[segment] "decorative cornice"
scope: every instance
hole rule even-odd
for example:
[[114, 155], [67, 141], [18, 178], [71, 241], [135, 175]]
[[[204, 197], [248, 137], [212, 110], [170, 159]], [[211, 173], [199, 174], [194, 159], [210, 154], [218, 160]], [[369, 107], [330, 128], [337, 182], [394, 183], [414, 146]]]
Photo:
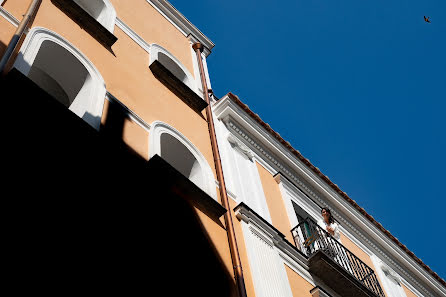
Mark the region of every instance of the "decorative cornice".
[[370, 239], [365, 236], [338, 212], [330, 205], [318, 195], [314, 189], [301, 179], [297, 177], [293, 171], [279, 161], [271, 153], [256, 142], [240, 127], [236, 123], [231, 121], [229, 116], [227, 126], [235, 133], [239, 135], [249, 143], [253, 147], [257, 149], [257, 153], [267, 159], [274, 164], [277, 170], [286, 174], [290, 180], [294, 182], [299, 189], [317, 201], [317, 203], [323, 207], [329, 207], [332, 211], [332, 213], [339, 221], [348, 226], [363, 240], [373, 247], [374, 250], [381, 255], [398, 268], [398, 270], [419, 286], [426, 293], [430, 296], [435, 297], [431, 293], [403, 268], [394, 261], [375, 244]]
[[311, 283], [315, 283], [314, 282], [308, 270], [308, 262], [304, 255], [299, 252], [293, 245], [286, 240], [284, 235], [245, 204], [242, 202], [234, 208], [237, 219], [244, 222], [249, 225], [251, 232], [263, 240], [271, 246], [273, 246], [278, 250], [281, 257], [294, 270]]
[[[311, 173], [310, 178], [313, 179], [309, 182], [315, 182], [314, 177], [321, 181], [316, 183], [330, 196], [335, 199], [337, 203], [347, 202], [353, 209], [349, 210], [353, 213], [359, 212], [360, 216], [355, 216], [355, 218], [366, 219], [368, 223], [367, 227], [372, 230], [378, 229], [380, 235], [383, 234], [391, 241], [386, 241], [390, 245], [399, 247], [410, 258], [408, 258], [401, 254], [406, 261], [414, 261], [424, 269], [431, 276], [429, 276], [422, 271], [420, 272], [435, 286], [435, 281], [438, 281], [442, 286], [440, 290], [446, 295], [446, 281], [444, 280], [404, 245], [378, 222], [335, 184], [306, 158], [304, 158], [300, 152], [293, 148], [290, 143], [286, 141], [266, 123], [262, 121], [260, 117], [252, 112], [247, 105], [242, 103], [239, 98], [231, 93], [228, 93], [225, 97], [229, 98], [249, 117], [255, 122], [255, 126], [265, 131], [278, 143], [278, 147], [285, 148], [287, 152], [292, 154], [294, 160], [299, 161], [304, 165], [306, 169], [310, 169]], [[304, 168], [299, 167], [300, 170], [305, 171]], [[287, 153], [284, 155], [288, 157]], [[375, 232], [374, 234], [379, 234]]]
[[254, 155], [251, 150], [235, 137], [231, 134], [229, 134], [227, 138], [228, 142], [233, 146], [237, 148], [236, 149], [246, 156], [251, 162], [254, 156]]
[[383, 262], [380, 260], [379, 259], [380, 265], [382, 267], [380, 267], [383, 272], [388, 276], [386, 277], [392, 278], [396, 283], [401, 284], [401, 279], [398, 274], [394, 271], [388, 266]]
[[147, 0], [148, 4], [149, 3], [169, 21], [181, 32], [187, 37], [191, 35], [198, 41], [204, 45], [204, 53], [206, 57], [210, 54], [212, 49], [216, 45], [207, 37], [195, 26], [182, 14], [172, 5], [166, 0]]
[[275, 243], [284, 240], [285, 236], [273, 226], [260, 216], [248, 206], [242, 202], [237, 205], [234, 209], [236, 216], [239, 220], [242, 220], [247, 223], [252, 223], [262, 230], [265, 235], [266, 233], [270, 239]]
[[[365, 242], [397, 268], [401, 273], [407, 277], [418, 286], [427, 294], [433, 297], [433, 295], [410, 274], [393, 260], [379, 247], [348, 221], [338, 212], [321, 197], [314, 188], [308, 185], [307, 181], [299, 177], [295, 171], [282, 162], [283, 158], [289, 157], [287, 155], [280, 158], [277, 157], [251, 136], [236, 122], [231, 117], [235, 117], [247, 124], [252, 126], [252, 121], [246, 120], [243, 115], [240, 115], [240, 109], [238, 105], [234, 106], [227, 95], [216, 103], [214, 111], [219, 119], [225, 122], [230, 131], [235, 134], [248, 143], [255, 153], [268, 161], [271, 167], [278, 171], [283, 173], [303, 191], [323, 207], [330, 207], [334, 216], [340, 221], [347, 226]], [[359, 214], [354, 217], [368, 229], [376, 235], [375, 238], [381, 240], [391, 247], [396, 244], [392, 239], [388, 237], [388, 232], [379, 233], [380, 228], [376, 231], [377, 226], [370, 222], [369, 216], [362, 217]], [[354, 214], [355, 207], [349, 204], [349, 201], [338, 198], [336, 193], [332, 193], [331, 197], [336, 199], [344, 207], [350, 212]], [[410, 265], [414, 265], [409, 261], [414, 259], [409, 258], [407, 252], [403, 254], [393, 247], [399, 256], [406, 260]], [[437, 286], [424, 274], [425, 270], [417, 270], [425, 277], [440, 291], [446, 288]], [[262, 135], [263, 139], [266, 139], [260, 127], [256, 128], [253, 124], [254, 129]], [[309, 182], [317, 183], [318, 187], [323, 187], [323, 184], [314, 180]], [[280, 146], [280, 144], [271, 144], [274, 146]], [[324, 188], [326, 191], [331, 189]], [[298, 162], [293, 163], [298, 164]]]

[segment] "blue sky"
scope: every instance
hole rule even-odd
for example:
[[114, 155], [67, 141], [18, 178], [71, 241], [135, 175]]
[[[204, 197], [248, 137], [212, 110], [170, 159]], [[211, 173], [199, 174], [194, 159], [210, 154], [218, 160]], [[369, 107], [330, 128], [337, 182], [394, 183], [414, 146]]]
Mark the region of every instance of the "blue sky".
[[[429, 266], [442, 277], [446, 278], [446, 258], [444, 254], [446, 215], [446, 195], [444, 189], [446, 174], [446, 0], [400, 0], [388, 1], [340, 0], [281, 1], [253, 0], [197, 0], [193, 1], [171, 0], [170, 2], [217, 45], [208, 59], [208, 65], [214, 92], [220, 97], [230, 91], [235, 94], [276, 131], [288, 141], [344, 191]], [[423, 15], [432, 17], [430, 24], [424, 22]]]

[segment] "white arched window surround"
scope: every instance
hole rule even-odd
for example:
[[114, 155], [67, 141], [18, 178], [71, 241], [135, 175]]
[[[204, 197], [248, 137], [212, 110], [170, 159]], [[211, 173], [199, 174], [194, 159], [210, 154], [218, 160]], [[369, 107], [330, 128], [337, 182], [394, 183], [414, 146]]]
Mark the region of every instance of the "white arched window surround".
[[185, 66], [173, 55], [163, 47], [157, 44], [150, 44], [150, 65], [155, 61], [159, 61], [164, 66], [175, 75], [176, 73], [167, 67], [160, 59], [160, 52], [166, 56], [180, 68], [184, 74], [185, 78], [181, 78], [177, 74], [176, 77], [184, 82], [187, 86], [201, 97], [203, 95], [199, 91], [195, 82], [195, 79]]
[[[93, 17], [109, 31], [113, 34], [116, 18], [116, 12], [113, 6], [109, 0], [73, 0]], [[99, 4], [103, 4], [102, 7], [97, 5]]]
[[160, 141], [162, 134], [166, 133], [178, 140], [196, 159], [201, 169], [202, 190], [206, 192], [210, 196], [217, 201], [216, 189], [216, 185], [214, 175], [208, 163], [204, 157], [198, 149], [183, 135], [177, 130], [171, 126], [166, 123], [160, 121], [156, 121], [151, 124], [150, 128], [149, 145], [149, 158], [150, 158], [157, 154], [157, 155], [161, 156], [161, 141]]
[[88, 91], [79, 100], [75, 100], [69, 109], [87, 122], [96, 129], [99, 130], [106, 90], [105, 83], [101, 75], [94, 65], [75, 47], [65, 39], [56, 33], [45, 28], [41, 27], [34, 27], [29, 32], [26, 37], [20, 50], [14, 66], [16, 68], [25, 75], [27, 76], [35, 59], [43, 42], [48, 41], [52, 42], [62, 47], [70, 53], [83, 65], [90, 75], [88, 82]]

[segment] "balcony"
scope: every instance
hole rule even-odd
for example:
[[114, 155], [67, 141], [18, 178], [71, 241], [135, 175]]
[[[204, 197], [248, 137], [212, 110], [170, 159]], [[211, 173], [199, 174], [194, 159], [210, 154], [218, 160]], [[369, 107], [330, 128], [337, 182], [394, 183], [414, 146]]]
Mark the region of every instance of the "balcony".
[[309, 271], [323, 281], [341, 296], [370, 297], [385, 297], [374, 271], [322, 228], [313, 221], [308, 218], [291, 230], [293, 235], [296, 247], [308, 258], [309, 267]]

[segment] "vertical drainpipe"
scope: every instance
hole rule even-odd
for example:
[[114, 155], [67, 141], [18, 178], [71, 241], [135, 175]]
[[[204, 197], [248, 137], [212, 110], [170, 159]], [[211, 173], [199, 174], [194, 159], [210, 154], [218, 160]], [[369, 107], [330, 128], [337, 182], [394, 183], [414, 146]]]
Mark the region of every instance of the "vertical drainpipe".
[[14, 57], [18, 50], [18, 46], [25, 32], [28, 28], [35, 16], [40, 5], [43, 0], [33, 0], [30, 4], [27, 11], [19, 25], [15, 33], [11, 39], [1, 60], [0, 61], [0, 74], [1, 76], [5, 75], [8, 71], [8, 67], [7, 67]]
[[216, 136], [213, 118], [209, 96], [209, 91], [207, 85], [201, 54], [203, 50], [203, 45], [197, 42], [192, 46], [196, 54], [203, 90], [204, 97], [207, 104], [206, 111], [207, 120], [211, 143], [214, 161], [216, 169], [217, 178], [219, 185], [220, 194], [223, 205], [227, 210], [224, 217], [231, 255], [234, 271], [236, 281], [239, 294], [240, 297], [247, 297], [245, 284], [242, 266], [238, 249], [237, 240], [235, 234], [231, 212], [223, 174], [223, 171]]

